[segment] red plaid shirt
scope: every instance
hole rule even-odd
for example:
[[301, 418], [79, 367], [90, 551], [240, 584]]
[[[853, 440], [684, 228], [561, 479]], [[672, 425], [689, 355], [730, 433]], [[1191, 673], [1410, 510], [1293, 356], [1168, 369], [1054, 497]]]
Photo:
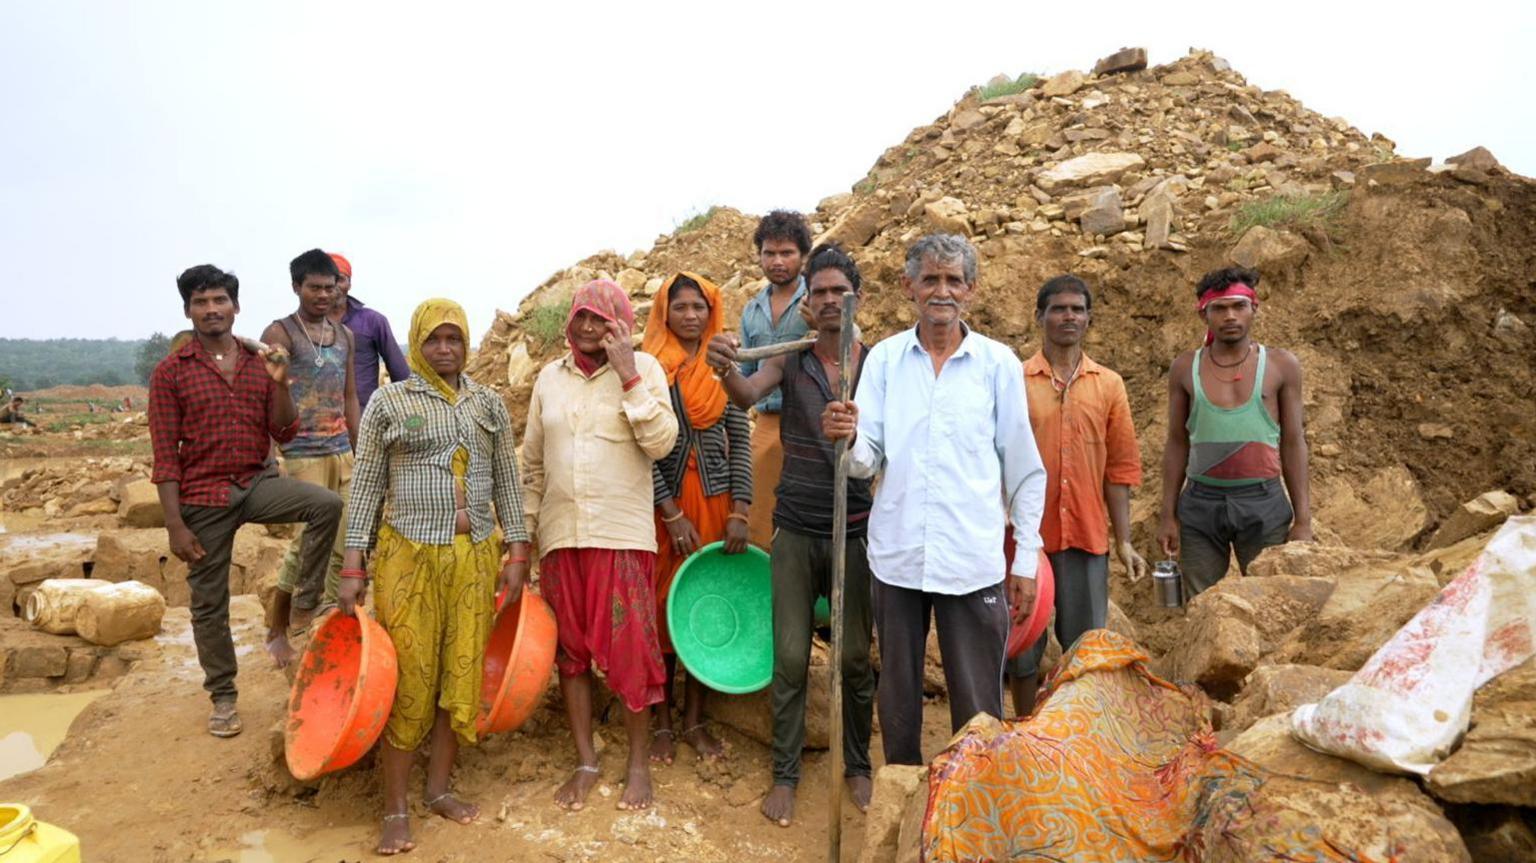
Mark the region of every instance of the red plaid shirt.
[[181, 504], [227, 507], [230, 483], [244, 487], [268, 465], [271, 438], [286, 443], [298, 433], [298, 420], [285, 427], [274, 427], [269, 421], [269, 405], [275, 385], [258, 356], [240, 346], [233, 385], [226, 380], [195, 336], [188, 344], [156, 365], [150, 380], [148, 413], [154, 460], [152, 483], [178, 482]]

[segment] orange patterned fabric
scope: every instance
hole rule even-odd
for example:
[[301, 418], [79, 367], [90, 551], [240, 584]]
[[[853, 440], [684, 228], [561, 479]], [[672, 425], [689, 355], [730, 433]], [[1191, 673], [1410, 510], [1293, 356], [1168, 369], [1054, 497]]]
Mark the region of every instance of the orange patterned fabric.
[[985, 715], [974, 718], [932, 765], [922, 839], [923, 859], [932, 863], [971, 861], [1153, 861], [1278, 860], [1314, 863], [1368, 860], [1331, 842], [1304, 813], [1268, 803], [1263, 790], [1269, 775], [1264, 769], [1218, 747], [1209, 724], [1207, 699], [1194, 686], [1180, 687], [1157, 678], [1147, 668], [1148, 657], [1128, 639], [1104, 629], [1087, 632], [1048, 680], [1035, 715], [1009, 723]]

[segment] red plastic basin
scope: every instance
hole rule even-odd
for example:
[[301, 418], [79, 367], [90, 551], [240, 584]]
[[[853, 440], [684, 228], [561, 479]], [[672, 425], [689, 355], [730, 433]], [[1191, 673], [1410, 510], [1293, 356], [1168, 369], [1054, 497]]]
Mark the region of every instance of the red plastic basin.
[[393, 644], [381, 625], [365, 614], [354, 616], [332, 611], [317, 620], [313, 634], [301, 660], [291, 692], [284, 734], [286, 763], [293, 776], [303, 781], [350, 766], [372, 747], [384, 729], [395, 697], [397, 681], [397, 661]]

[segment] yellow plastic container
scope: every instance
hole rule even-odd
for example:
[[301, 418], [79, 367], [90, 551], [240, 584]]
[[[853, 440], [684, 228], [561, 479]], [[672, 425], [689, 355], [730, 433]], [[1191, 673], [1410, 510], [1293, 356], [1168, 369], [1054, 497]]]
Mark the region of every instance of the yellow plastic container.
[[0, 803], [0, 863], [81, 863], [81, 856], [78, 838], [66, 830], [34, 819], [28, 806], [14, 803]]

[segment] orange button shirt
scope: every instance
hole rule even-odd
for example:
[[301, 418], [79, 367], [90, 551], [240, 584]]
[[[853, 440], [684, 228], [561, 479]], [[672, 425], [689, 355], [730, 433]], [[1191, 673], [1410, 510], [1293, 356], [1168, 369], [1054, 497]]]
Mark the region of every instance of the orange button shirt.
[[1034, 435], [1047, 475], [1045, 508], [1040, 528], [1045, 552], [1053, 553], [1073, 548], [1101, 555], [1109, 551], [1109, 523], [1103, 489], [1105, 482], [1135, 486], [1141, 483], [1142, 473], [1139, 449], [1123, 380], [1119, 374], [1083, 355], [1079, 373], [1065, 388], [1053, 378], [1052, 366], [1039, 350], [1024, 365], [1027, 400]]

